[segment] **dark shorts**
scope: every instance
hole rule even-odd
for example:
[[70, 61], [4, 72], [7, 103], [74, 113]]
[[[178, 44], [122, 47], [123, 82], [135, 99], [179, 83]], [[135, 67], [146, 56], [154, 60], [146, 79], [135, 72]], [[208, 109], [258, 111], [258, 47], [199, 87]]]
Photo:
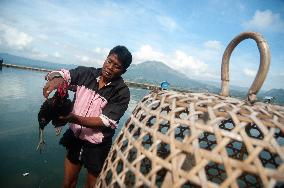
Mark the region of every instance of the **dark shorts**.
[[82, 164], [90, 172], [97, 177], [101, 171], [103, 167], [104, 162], [108, 154], [111, 147], [112, 142], [110, 141], [99, 144], [93, 144], [89, 142], [80, 140], [81, 139], [76, 138], [72, 130], [68, 129], [63, 135], [63, 136], [60, 140], [59, 144], [63, 145], [67, 150], [67, 157], [70, 161], [71, 162], [75, 164]]

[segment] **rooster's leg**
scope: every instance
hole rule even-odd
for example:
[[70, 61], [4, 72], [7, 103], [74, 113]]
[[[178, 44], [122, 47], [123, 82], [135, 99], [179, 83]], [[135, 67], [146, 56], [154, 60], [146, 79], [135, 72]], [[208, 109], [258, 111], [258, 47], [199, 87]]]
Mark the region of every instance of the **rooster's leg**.
[[39, 129], [39, 141], [38, 145], [36, 149], [38, 151], [39, 150], [40, 154], [44, 149], [44, 147], [45, 143], [43, 133], [43, 129]]

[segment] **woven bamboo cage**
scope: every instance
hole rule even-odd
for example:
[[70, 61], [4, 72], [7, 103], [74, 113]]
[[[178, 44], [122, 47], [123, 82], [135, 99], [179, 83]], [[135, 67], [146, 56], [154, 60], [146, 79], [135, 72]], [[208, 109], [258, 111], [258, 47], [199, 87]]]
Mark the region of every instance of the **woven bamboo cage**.
[[[163, 90], [153, 91], [142, 99], [136, 107], [115, 141], [105, 163], [97, 182], [97, 187], [280, 187], [284, 186], [284, 107], [260, 102], [255, 102], [257, 93], [262, 85], [268, 71], [270, 60], [270, 54], [268, 44], [260, 34], [253, 32], [246, 32], [240, 34], [231, 41], [224, 53], [222, 64], [222, 89], [221, 94], [168, 91]], [[254, 39], [260, 52], [260, 66], [255, 81], [249, 90], [247, 99], [243, 100], [228, 97], [229, 93], [228, 85], [229, 79], [228, 63], [233, 49], [242, 41], [249, 38]]]

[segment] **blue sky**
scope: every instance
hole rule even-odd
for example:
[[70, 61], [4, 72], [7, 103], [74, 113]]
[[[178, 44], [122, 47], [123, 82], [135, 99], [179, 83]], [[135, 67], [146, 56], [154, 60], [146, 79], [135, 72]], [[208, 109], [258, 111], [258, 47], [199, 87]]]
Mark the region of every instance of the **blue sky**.
[[[28, 0], [24, 1], [18, 0], [0, 0], [0, 51], [31, 58], [61, 63], [100, 67], [111, 48], [119, 44], [127, 46], [133, 55], [133, 63], [137, 64], [145, 61], [152, 60], [162, 61], [169, 66], [185, 74], [190, 78], [201, 80], [215, 81], [219, 82], [222, 56], [227, 44], [238, 34], [245, 31], [256, 31], [261, 33], [269, 43], [271, 54], [271, 66], [266, 80], [263, 89], [284, 88], [284, 0], [198, 0], [194, 1], [183, 0], [123, 1], [110, 1], [94, 0], [68, 1], [54, 0], [50, 1]], [[256, 44], [253, 40], [245, 40], [233, 52], [230, 63], [230, 79], [232, 84], [248, 87], [252, 82], [259, 66], [259, 54]]]

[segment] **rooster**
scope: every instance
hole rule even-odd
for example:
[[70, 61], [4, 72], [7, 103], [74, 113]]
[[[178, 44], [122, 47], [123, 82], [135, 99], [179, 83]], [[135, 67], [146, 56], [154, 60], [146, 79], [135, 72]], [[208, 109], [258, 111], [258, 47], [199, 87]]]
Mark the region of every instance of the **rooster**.
[[38, 114], [39, 130], [39, 142], [37, 148], [35, 149], [40, 151], [40, 154], [44, 148], [45, 143], [43, 133], [44, 128], [50, 123], [48, 122], [52, 122], [52, 123], [56, 129], [56, 134], [59, 135], [61, 130], [62, 129], [58, 128], [63, 126], [67, 123], [60, 120], [61, 115], [62, 116], [66, 116], [72, 111], [73, 105], [73, 104], [69, 98], [68, 90], [68, 86], [66, 82], [64, 82], [64, 83], [60, 85], [55, 93], [52, 98], [47, 99], [41, 106], [40, 110]]

